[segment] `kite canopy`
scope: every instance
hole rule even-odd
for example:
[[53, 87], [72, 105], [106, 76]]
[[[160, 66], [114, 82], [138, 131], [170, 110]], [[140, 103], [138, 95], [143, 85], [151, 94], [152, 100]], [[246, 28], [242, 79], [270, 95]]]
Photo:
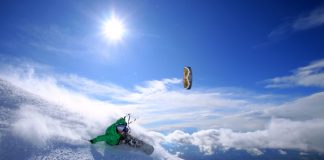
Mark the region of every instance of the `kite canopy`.
[[185, 67], [184, 68], [184, 73], [183, 82], [184, 88], [188, 90], [191, 89], [192, 85], [192, 72], [191, 67], [187, 66]]

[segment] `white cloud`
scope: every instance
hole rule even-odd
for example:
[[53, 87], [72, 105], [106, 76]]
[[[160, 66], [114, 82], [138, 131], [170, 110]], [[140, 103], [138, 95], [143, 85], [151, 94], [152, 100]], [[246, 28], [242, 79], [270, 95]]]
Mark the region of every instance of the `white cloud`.
[[279, 25], [277, 28], [270, 32], [269, 36], [267, 37], [272, 38], [280, 38], [280, 37], [285, 35], [286, 34], [294, 32], [299, 31], [310, 29], [321, 26], [324, 24], [324, 6], [320, 6], [320, 7], [314, 9], [307, 14], [300, 16], [293, 20], [287, 21]]
[[184, 154], [181, 152], [176, 152], [176, 156], [178, 156], [178, 157]]
[[172, 84], [177, 84], [181, 83], [181, 80], [179, 79], [174, 78], [172, 79], [164, 79], [160, 81], [157, 80], [149, 81], [146, 82], [145, 86], [135, 86], [135, 90], [137, 90], [140, 94], [151, 95], [158, 92], [163, 92], [167, 91], [167, 85]]
[[281, 149], [277, 151], [282, 155], [287, 155], [287, 152], [283, 150], [282, 151]]
[[[63, 54], [67, 54], [71, 55], [76, 53], [74, 52], [78, 52], [79, 53], [84, 51], [80, 50], [75, 50], [71, 48], [72, 45], [76, 45], [78, 41], [75, 40], [77, 39], [72, 38], [71, 34], [67, 28], [63, 28], [55, 25], [40, 26], [32, 25], [27, 25], [23, 26], [19, 26], [21, 33], [21, 35], [23, 38], [24, 44], [28, 44], [31, 47], [37, 50], [45, 51], [46, 53]], [[25, 37], [29, 37], [27, 42]]]
[[[274, 30], [269, 33], [268, 38], [275, 39], [282, 38], [282, 36], [284, 36], [286, 34], [291, 32], [291, 24], [290, 24], [286, 22], [287, 23], [282, 24], [278, 27], [274, 29]], [[264, 44], [260, 44], [262, 45], [266, 44], [265, 42]]]
[[302, 156], [304, 156], [308, 155], [308, 153], [302, 152], [298, 153]]
[[324, 87], [324, 61], [323, 59], [314, 62], [307, 66], [301, 67], [295, 70], [292, 75], [280, 77], [276, 77], [268, 80], [266, 80], [267, 85], [265, 86], [268, 88], [281, 88], [299, 86], [305, 86], [307, 87], [311, 86], [320, 87]]
[[[261, 149], [271, 148], [276, 149], [297, 149], [305, 151], [315, 151], [323, 153], [324, 151], [324, 136], [320, 133], [324, 131], [324, 110], [323, 106], [324, 92], [320, 92], [309, 96], [297, 99], [291, 102], [287, 102], [281, 105], [271, 107], [249, 112], [239, 114], [235, 116], [231, 116], [234, 118], [233, 123], [228, 124], [228, 116], [218, 121], [219, 127], [224, 123], [228, 125], [224, 128], [216, 129], [201, 130], [191, 134], [178, 130], [175, 131], [165, 136], [160, 134], [154, 133], [150, 134], [153, 136], [159, 141], [163, 142], [164, 141], [171, 143], [178, 143], [184, 146], [188, 144], [198, 146], [201, 152], [208, 154], [213, 154], [216, 149], [223, 149], [225, 150], [230, 148], [243, 149], [254, 155], [261, 155], [262, 153]], [[250, 131], [240, 131], [242, 126], [247, 124], [251, 125], [255, 127], [250, 128]], [[209, 124], [216, 123], [212, 121], [208, 123], [203, 123], [197, 122], [197, 125], [201, 124], [212, 127], [213, 126]], [[252, 125], [255, 124], [260, 124], [260, 127]]]
[[263, 154], [263, 153], [260, 149], [254, 148], [250, 149], [246, 149], [248, 150], [246, 151], [252, 155], [259, 156]]
[[208, 155], [213, 154], [217, 148], [226, 150], [230, 148], [243, 149], [255, 155], [259, 155], [263, 154], [260, 149], [272, 148], [275, 149], [281, 148], [282, 149], [297, 149], [305, 151], [317, 151], [323, 153], [324, 151], [324, 140], [322, 134], [324, 130], [324, 119], [317, 119], [302, 121], [293, 121], [286, 119], [272, 119], [266, 129], [249, 132], [236, 132], [230, 129], [217, 129], [201, 130], [194, 133], [190, 134], [177, 130], [165, 136], [157, 135], [158, 139], [165, 142], [174, 143], [186, 146], [187, 144], [198, 146], [200, 151]]
[[[102, 133], [107, 125], [126, 113], [133, 113], [139, 117], [137, 123], [133, 124], [133, 134], [141, 136], [154, 144], [157, 150], [154, 156], [160, 156], [172, 158], [176, 157], [165, 150], [159, 143], [164, 141], [172, 143], [176, 142], [183, 145], [196, 145], [200, 151], [206, 154], [213, 154], [216, 149], [243, 149], [254, 155], [262, 155], [262, 148], [297, 149], [307, 151], [312, 150], [324, 153], [324, 143], [322, 133], [324, 129], [324, 111], [323, 107], [324, 92], [320, 92], [307, 96], [293, 99], [278, 103], [275, 96], [266, 96], [254, 93], [250, 93], [234, 90], [229, 91], [214, 89], [198, 89], [189, 91], [183, 90], [180, 79], [168, 79], [148, 81], [141, 85], [137, 85], [132, 89], [128, 89], [109, 83], [101, 83], [74, 75], [55, 74], [50, 70], [41, 67], [35, 68], [29, 62], [28, 65], [18, 66], [8, 66], [2, 65], [0, 71], [0, 77], [25, 90], [52, 103], [49, 104], [40, 104], [22, 105], [16, 112], [16, 118], [12, 126], [13, 132], [18, 136], [41, 144], [55, 137], [62, 137], [72, 140], [80, 137], [89, 138]], [[298, 69], [301, 76], [321, 72], [322, 60], [308, 66]], [[145, 125], [149, 129], [169, 131], [174, 131], [167, 135], [156, 132], [149, 132], [138, 125]], [[185, 128], [195, 128], [200, 130], [191, 134], [178, 130]], [[114, 100], [123, 101], [123, 103], [115, 103]], [[104, 97], [104, 99], [96, 99], [96, 96]], [[260, 98], [246, 98], [248, 97], [262, 97]]]
[[68, 75], [66, 76], [60, 76], [58, 79], [61, 84], [65, 85], [78, 92], [80, 92], [87, 95], [98, 96], [102, 97], [103, 96], [107, 98], [115, 96], [115, 97], [130, 94], [129, 91], [119, 86], [110, 83], [106, 83], [102, 84], [76, 75]]
[[322, 6], [320, 7], [315, 9], [308, 14], [309, 15], [299, 17], [293, 24], [292, 26], [294, 30], [303, 30], [312, 28], [320, 26], [324, 24], [324, 6]]
[[[136, 85], [134, 89], [128, 89], [109, 83], [102, 83], [98, 82], [74, 75], [68, 75], [56, 74], [46, 68], [41, 67], [35, 68], [28, 61], [25, 66], [21, 61], [18, 65], [2, 66], [0, 77], [24, 89], [49, 101], [64, 106], [68, 106], [67, 110], [74, 113], [81, 111], [84, 113], [91, 113], [103, 118], [108, 115], [92, 111], [95, 110], [109, 110], [112, 108], [118, 108], [118, 112], [122, 111], [140, 116], [138, 120], [139, 124], [145, 125], [152, 129], [159, 130], [171, 130], [194, 126], [200, 129], [206, 129], [211, 126], [215, 126], [220, 124], [215, 120], [221, 119], [225, 116], [231, 115], [245, 111], [248, 111], [259, 106], [268, 106], [261, 101], [266, 100], [276, 99], [276, 96], [265, 96], [254, 93], [248, 93], [245, 91], [239, 91], [232, 89], [228, 91], [215, 89], [197, 89], [189, 91], [183, 89], [180, 84], [181, 80], [176, 78], [159, 80], [148, 81], [141, 85]], [[197, 121], [204, 123], [215, 123], [208, 125], [196, 125]], [[263, 97], [264, 98], [248, 98], [251, 97]], [[91, 110], [88, 106], [94, 106]]]
[[267, 116], [274, 116], [278, 117], [291, 119], [296, 120], [303, 120], [316, 119], [323, 118], [324, 116], [324, 107], [323, 109], [324, 101], [323, 103], [324, 96], [324, 92], [319, 92], [305, 97], [299, 98], [293, 101], [285, 103], [286, 104], [278, 105], [277, 107], [269, 108], [264, 110], [264, 115]]

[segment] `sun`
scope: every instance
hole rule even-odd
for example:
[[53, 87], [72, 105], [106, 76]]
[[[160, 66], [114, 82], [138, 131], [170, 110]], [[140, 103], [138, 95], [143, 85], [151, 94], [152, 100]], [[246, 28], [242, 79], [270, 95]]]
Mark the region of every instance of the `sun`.
[[112, 16], [108, 21], [104, 22], [103, 28], [103, 32], [105, 37], [112, 41], [120, 41], [123, 37], [125, 33], [125, 30], [123, 22], [121, 20], [114, 16]]

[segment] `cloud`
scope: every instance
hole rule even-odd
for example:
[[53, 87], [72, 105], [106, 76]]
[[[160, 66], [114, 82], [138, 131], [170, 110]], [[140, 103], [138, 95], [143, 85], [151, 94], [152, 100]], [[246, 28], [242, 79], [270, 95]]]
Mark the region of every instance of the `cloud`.
[[82, 50], [76, 50], [71, 47], [71, 46], [76, 45], [78, 41], [74, 41], [76, 40], [70, 35], [72, 34], [66, 27], [65, 29], [61, 27], [54, 25], [40, 26], [42, 25], [25, 25], [24, 27], [20, 27], [21, 35], [23, 39], [25, 44], [28, 44], [28, 46], [33, 48], [44, 52], [49, 53], [68, 55], [74, 54], [76, 52], [82, 52]]
[[283, 155], [287, 155], [287, 152], [283, 150], [279, 150], [279, 153]]
[[207, 155], [210, 155], [214, 153], [216, 149], [226, 150], [230, 148], [245, 150], [255, 155], [259, 155], [263, 154], [260, 149], [272, 148], [275, 149], [281, 148], [282, 149], [296, 149], [304, 151], [315, 151], [323, 153], [324, 149], [323, 145], [324, 143], [323, 137], [321, 133], [324, 131], [324, 119], [316, 119], [304, 121], [293, 121], [286, 119], [279, 119], [273, 118], [266, 129], [262, 130], [258, 130], [251, 132], [236, 132], [230, 129], [211, 129], [198, 131], [191, 134], [178, 130], [164, 136], [159, 135], [158, 138], [161, 141], [185, 146], [188, 145], [198, 146], [199, 150]]
[[295, 100], [272, 108], [268, 108], [263, 111], [264, 116], [272, 116], [289, 119], [296, 120], [302, 120], [319, 119], [324, 117], [324, 111], [323, 104], [324, 92], [319, 92], [308, 96], [299, 98]]
[[[260, 149], [272, 148], [275, 149], [297, 149], [307, 151], [317, 151], [322, 153], [324, 152], [323, 143], [324, 145], [323, 137], [320, 133], [324, 130], [324, 121], [323, 116], [324, 110], [323, 105], [324, 92], [320, 92], [306, 97], [299, 98], [293, 101], [276, 106], [258, 109], [232, 116], [226, 117], [220, 119], [202, 123], [198, 120], [196, 124], [190, 124], [196, 126], [203, 124], [204, 126], [215, 127], [226, 126], [225, 128], [215, 129], [201, 130], [191, 134], [185, 132], [180, 130], [177, 130], [165, 136], [157, 133], [153, 134], [158, 141], [172, 143], [180, 144], [184, 146], [189, 145], [193, 145], [198, 147], [200, 151], [208, 155], [212, 154], [218, 149], [223, 149], [225, 150], [230, 148], [243, 149], [254, 155], [259, 155], [263, 154]], [[254, 126], [250, 130], [249, 132], [240, 131], [242, 126], [246, 127], [246, 124]], [[233, 123], [227, 121], [231, 118], [234, 118]], [[253, 124], [260, 124], [260, 128], [257, 127]], [[213, 123], [218, 125], [212, 126]], [[239, 131], [231, 130], [235, 129]]]
[[299, 17], [291, 21], [287, 21], [279, 25], [277, 28], [270, 32], [271, 33], [267, 36], [270, 38], [279, 38], [287, 34], [299, 31], [310, 29], [322, 26], [324, 23], [324, 6], [319, 6], [321, 7], [316, 8], [308, 13], [309, 14], [299, 16]]
[[97, 96], [103, 98], [115, 97], [129, 94], [128, 90], [121, 87], [113, 84], [111, 83], [101, 83], [82, 77], [75, 75], [69, 74], [71, 75], [63, 75], [59, 76], [58, 81], [59, 79], [59, 84], [61, 84], [67, 87], [80, 93], [82, 93], [91, 96]]
[[301, 86], [310, 87], [310, 86], [323, 88], [324, 86], [324, 59], [320, 60], [319, 60], [312, 63], [307, 66], [301, 67], [295, 70], [292, 75], [289, 76], [277, 77], [264, 81], [267, 83], [266, 88], [285, 88], [290, 87]]
[[[239, 114], [235, 116], [232, 116], [234, 122], [223, 128], [202, 130], [190, 134], [180, 130], [177, 130], [169, 134], [165, 135], [152, 132], [151, 136], [156, 137], [156, 140], [162, 142], [185, 146], [189, 145], [193, 145], [198, 147], [200, 151], [207, 155], [211, 155], [217, 150], [226, 150], [231, 148], [238, 149], [242, 149], [254, 155], [262, 155], [262, 149], [296, 149], [306, 151], [315, 151], [323, 153], [324, 151], [324, 139], [321, 133], [324, 131], [324, 110], [323, 106], [324, 92], [319, 92], [306, 97], [299, 98], [291, 102], [287, 102], [281, 105], [261, 109]], [[251, 131], [243, 131], [236, 129], [247, 124], [261, 123], [261, 127], [252, 127]], [[228, 117], [224, 117], [224, 119], [219, 120], [219, 128], [223, 123], [227, 124], [232, 122], [228, 122]], [[211, 124], [216, 122], [203, 123], [203, 124], [212, 128]], [[197, 122], [197, 126], [202, 123]]]
[[294, 23], [293, 22], [292, 28], [297, 31], [300, 30], [304, 30], [317, 27], [323, 25], [324, 23], [324, 6], [320, 6], [322, 7], [317, 8], [309, 13], [308, 15], [299, 17]]
[[[43, 144], [56, 137], [61, 137], [73, 141], [79, 138], [90, 138], [105, 131], [105, 127], [117, 118], [127, 113], [133, 113], [139, 120], [132, 126], [134, 135], [145, 138], [150, 142], [154, 144], [157, 149], [156, 157], [176, 157], [165, 150], [159, 143], [166, 142], [197, 146], [202, 153], [209, 155], [214, 153], [218, 149], [243, 149], [254, 155], [263, 155], [262, 149], [268, 148], [310, 150], [324, 152], [323, 147], [324, 115], [323, 102], [324, 92], [315, 93], [308, 96], [288, 98], [278, 100], [276, 95], [261, 94], [235, 89], [219, 89], [215, 88], [209, 89], [199, 88], [190, 91], [184, 90], [180, 84], [181, 80], [175, 78], [147, 81], [132, 88], [126, 88], [107, 82], [99, 82], [75, 75], [69, 75], [56, 73], [48, 67], [27, 62], [17, 60], [19, 65], [2, 63], [0, 70], [0, 77], [38, 97], [47, 101], [49, 103], [33, 103], [19, 106], [15, 113], [15, 118], [12, 124], [12, 132], [17, 136], [37, 144]], [[318, 61], [299, 69], [297, 75], [310, 75], [321, 72], [322, 61]], [[197, 132], [187, 133], [186, 128], [194, 128]], [[166, 131], [171, 133], [166, 135], [156, 131]], [[154, 130], [148, 134], [147, 130]]]
[[[279, 25], [279, 26], [269, 33], [268, 38], [273, 39], [278, 39], [283, 37], [287, 34], [292, 32], [291, 25], [291, 24], [287, 22], [285, 23]], [[263, 45], [268, 44], [266, 43], [262, 44], [260, 45]]]
[[135, 90], [139, 92], [140, 94], [151, 95], [155, 93], [163, 92], [167, 91], [167, 88], [169, 84], [180, 84], [182, 80], [175, 78], [172, 79], [164, 79], [160, 81], [159, 80], [147, 81], [145, 84], [145, 86], [138, 86], [140, 85], [135, 86]]
[[[234, 108], [238, 108], [230, 112], [236, 112], [248, 108], [250, 102], [235, 95], [236, 98], [231, 98], [231, 93], [212, 91], [199, 90], [190, 92], [184, 90], [180, 84], [181, 80], [176, 78], [147, 81], [141, 85], [137, 85], [133, 88], [128, 89], [109, 83], [103, 83], [99, 82], [75, 75], [56, 74], [48, 67], [27, 62], [17, 61], [20, 62], [2, 66], [0, 77], [23, 89], [41, 97], [51, 102], [65, 107], [68, 111], [76, 113], [80, 111], [86, 117], [88, 112], [104, 119], [104, 111], [101, 113], [94, 112], [93, 110], [109, 110], [109, 108], [118, 108], [119, 112], [122, 111], [136, 115], [140, 115], [138, 122], [156, 129], [164, 129], [168, 128], [173, 129], [169, 124], [177, 121], [177, 128], [182, 128], [187, 122], [189, 126], [197, 120], [204, 121], [210, 121], [210, 118], [216, 115], [213, 110], [219, 109], [219, 112], [228, 112], [227, 109]], [[91, 110], [88, 106], [94, 106]], [[116, 117], [122, 113], [116, 113]], [[114, 112], [109, 115], [114, 115]]]

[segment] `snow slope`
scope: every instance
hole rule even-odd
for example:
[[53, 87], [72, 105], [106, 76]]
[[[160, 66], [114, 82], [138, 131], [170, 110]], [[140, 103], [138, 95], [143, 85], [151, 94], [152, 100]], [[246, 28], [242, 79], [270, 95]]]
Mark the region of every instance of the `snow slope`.
[[[170, 154], [159, 145], [154, 143], [156, 150], [150, 157], [144, 154], [124, 146], [111, 147], [103, 143], [99, 143], [95, 145], [91, 145], [82, 139], [88, 139], [98, 134], [103, 133], [106, 125], [114, 121], [119, 116], [120, 112], [116, 111], [112, 114], [94, 115], [96, 113], [88, 112], [92, 115], [85, 116], [83, 111], [79, 112], [74, 109], [70, 109], [62, 105], [50, 102], [17, 87], [4, 80], [0, 80], [0, 159], [90, 159], [169, 159], [176, 159], [178, 158]], [[135, 126], [136, 130], [133, 134], [142, 136], [144, 140], [149, 138], [140, 127]], [[102, 121], [102, 116], [107, 116], [107, 120]]]

